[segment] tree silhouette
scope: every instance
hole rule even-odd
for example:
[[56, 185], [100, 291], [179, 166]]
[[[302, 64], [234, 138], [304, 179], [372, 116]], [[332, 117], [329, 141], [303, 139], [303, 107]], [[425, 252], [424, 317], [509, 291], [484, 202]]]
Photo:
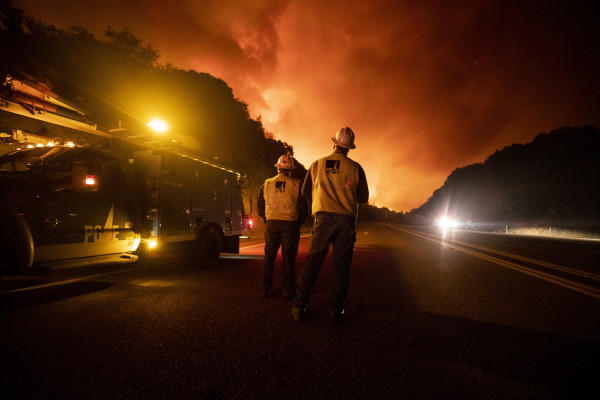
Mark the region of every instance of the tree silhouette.
[[600, 145], [600, 131], [592, 126], [577, 128], [561, 128], [548, 133], [542, 133], [536, 136], [532, 143], [511, 145], [495, 152], [484, 163], [471, 165], [453, 171], [441, 188], [437, 190], [427, 202], [410, 213], [422, 215], [432, 220], [447, 213], [463, 221], [470, 220], [495, 226], [513, 225], [544, 226], [600, 231], [600, 158], [597, 150]]

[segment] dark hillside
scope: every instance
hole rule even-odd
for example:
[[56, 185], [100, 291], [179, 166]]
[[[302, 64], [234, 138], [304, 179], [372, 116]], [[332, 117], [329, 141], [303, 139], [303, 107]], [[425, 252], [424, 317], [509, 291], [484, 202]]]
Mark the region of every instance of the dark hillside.
[[529, 144], [514, 144], [496, 152], [483, 163], [471, 165], [454, 170], [441, 188], [437, 190], [426, 203], [410, 213], [424, 216], [431, 220], [446, 215], [477, 226], [500, 227], [510, 226], [551, 227], [600, 232], [600, 131], [592, 125], [580, 128], [561, 128], [548, 133], [541, 133]]

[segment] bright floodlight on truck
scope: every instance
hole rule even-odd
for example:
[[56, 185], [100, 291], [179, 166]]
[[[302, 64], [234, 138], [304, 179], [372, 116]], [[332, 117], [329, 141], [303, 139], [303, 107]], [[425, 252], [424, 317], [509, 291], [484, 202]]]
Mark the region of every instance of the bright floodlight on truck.
[[159, 133], [164, 133], [168, 128], [167, 124], [163, 121], [156, 119], [147, 124], [147, 126], [148, 126], [155, 131]]

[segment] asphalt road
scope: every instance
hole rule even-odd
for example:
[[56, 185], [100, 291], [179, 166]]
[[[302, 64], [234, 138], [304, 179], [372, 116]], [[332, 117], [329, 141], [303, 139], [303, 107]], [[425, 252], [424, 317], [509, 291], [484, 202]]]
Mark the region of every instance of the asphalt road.
[[[345, 322], [334, 326], [327, 319], [327, 301], [331, 280], [330, 258], [326, 261], [309, 307], [306, 321], [299, 323], [291, 318], [291, 303], [279, 294], [269, 300], [259, 297], [259, 285], [262, 245], [256, 241], [244, 242], [241, 256], [223, 258], [214, 268], [200, 269], [182, 266], [176, 257], [168, 256], [130, 265], [113, 265], [54, 271], [45, 276], [11, 277], [3, 279], [0, 294], [0, 352], [1, 356], [0, 393], [1, 399], [96, 399], [438, 399], [596, 399], [600, 390], [600, 300], [591, 289], [587, 292], [531, 272], [534, 262], [510, 258], [493, 252], [489, 243], [467, 246], [464, 239], [453, 241], [391, 226], [369, 225], [359, 228]], [[297, 269], [305, 262], [309, 238], [302, 239]], [[595, 272], [593, 260], [582, 285], [593, 288]]]

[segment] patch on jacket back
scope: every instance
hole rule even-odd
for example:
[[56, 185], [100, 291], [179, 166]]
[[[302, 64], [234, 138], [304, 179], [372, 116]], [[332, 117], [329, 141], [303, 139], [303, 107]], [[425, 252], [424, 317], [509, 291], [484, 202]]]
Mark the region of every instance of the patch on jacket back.
[[275, 182], [275, 191], [276, 193], [281, 192], [285, 192], [286, 183], [285, 181], [281, 181], [279, 182]]
[[338, 160], [326, 160], [325, 168], [325, 172], [329, 174], [329, 173], [334, 174], [339, 174], [340, 170], [340, 161]]

